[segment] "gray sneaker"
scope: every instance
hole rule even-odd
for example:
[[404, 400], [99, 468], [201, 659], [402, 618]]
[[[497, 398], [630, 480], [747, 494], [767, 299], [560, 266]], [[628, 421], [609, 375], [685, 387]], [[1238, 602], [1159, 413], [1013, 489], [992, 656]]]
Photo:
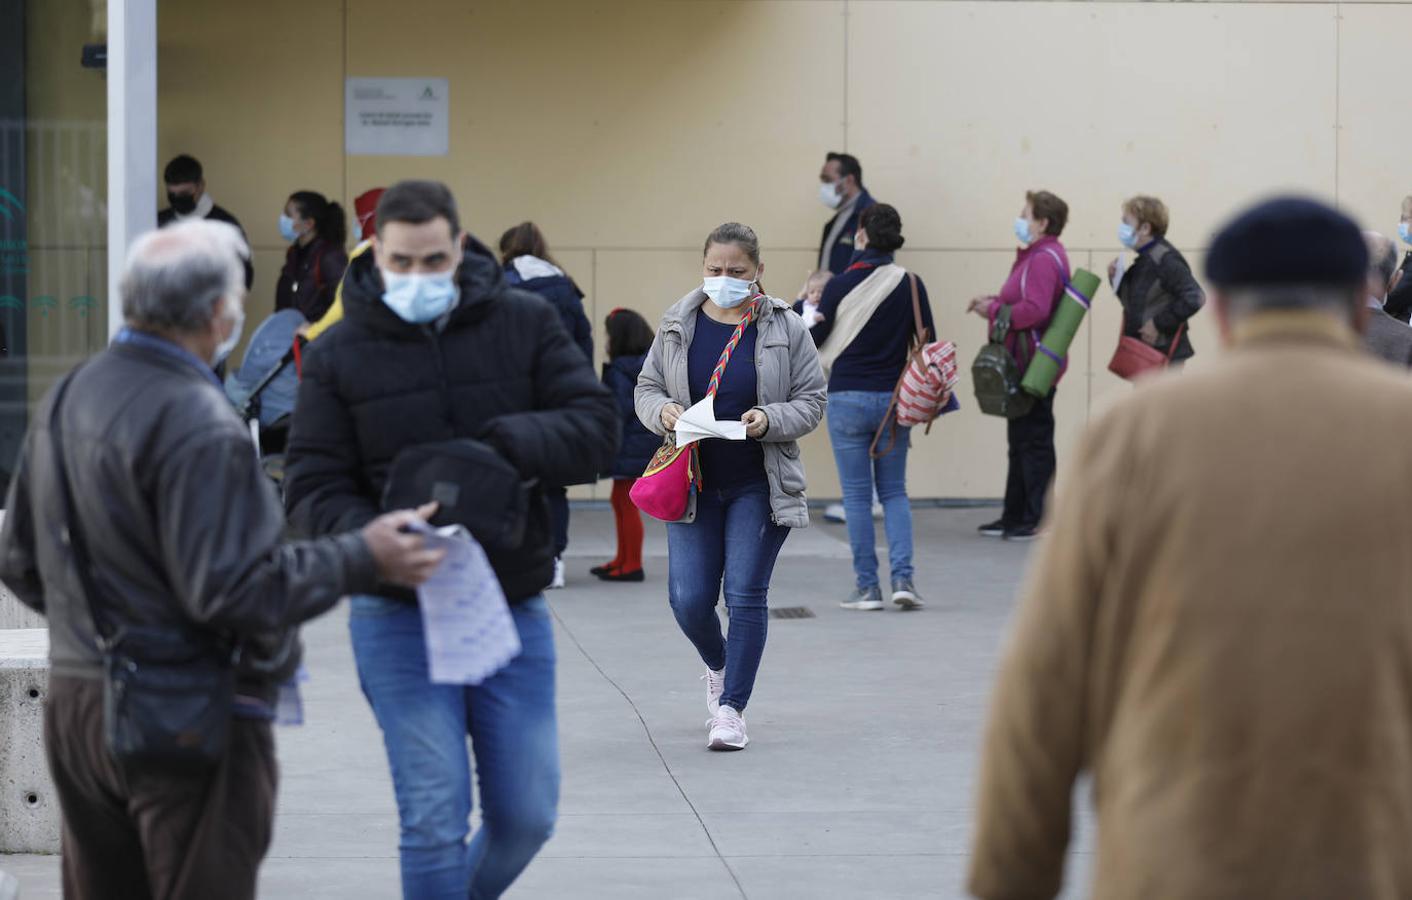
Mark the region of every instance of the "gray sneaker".
[[849, 598], [840, 604], [842, 608], [846, 609], [864, 611], [872, 611], [883, 610], [885, 606], [880, 588], [875, 586], [870, 588], [856, 588]]
[[904, 611], [918, 610], [924, 607], [924, 603], [916, 591], [911, 579], [895, 579], [892, 584], [892, 600], [894, 604]]

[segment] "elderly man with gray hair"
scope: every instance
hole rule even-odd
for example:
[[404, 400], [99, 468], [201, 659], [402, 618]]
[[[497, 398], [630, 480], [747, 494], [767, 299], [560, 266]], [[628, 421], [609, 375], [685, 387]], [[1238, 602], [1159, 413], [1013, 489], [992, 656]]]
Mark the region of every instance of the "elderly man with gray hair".
[[1405, 449], [1412, 445], [1412, 381], [1361, 351], [1358, 335], [1366, 320], [1367, 246], [1355, 223], [1312, 199], [1281, 198], [1250, 209], [1218, 233], [1206, 258], [1214, 308], [1228, 350], [1201, 371], [1155, 381], [1095, 421], [1059, 485], [1048, 537], [1036, 559], [999, 674], [982, 761], [970, 892], [986, 899], [1054, 897], [1061, 889], [1076, 781], [1089, 772], [1098, 823], [1092, 898], [1387, 898], [1412, 896], [1412, 617], [1412, 555], [1395, 536], [1405, 531], [1412, 480]]
[[1363, 234], [1369, 251], [1369, 269], [1367, 279], [1367, 303], [1370, 310], [1367, 329], [1363, 337], [1364, 346], [1372, 353], [1400, 367], [1412, 367], [1412, 328], [1384, 311], [1387, 298], [1399, 279], [1397, 247], [1393, 241], [1381, 234], [1369, 231]]
[[198, 219], [141, 236], [130, 251], [121, 286], [125, 326], [110, 347], [71, 373], [39, 404], [11, 484], [0, 542], [0, 579], [27, 605], [49, 617], [52, 672], [45, 718], [46, 749], [63, 813], [63, 878], [65, 898], [254, 898], [257, 870], [271, 838], [276, 772], [271, 726], [278, 687], [299, 665], [296, 625], [328, 610], [344, 595], [373, 590], [381, 580], [418, 585], [441, 561], [409, 528], [417, 512], [388, 513], [357, 532], [286, 545], [281, 505], [211, 368], [238, 340], [242, 320], [245, 244], [233, 226]]

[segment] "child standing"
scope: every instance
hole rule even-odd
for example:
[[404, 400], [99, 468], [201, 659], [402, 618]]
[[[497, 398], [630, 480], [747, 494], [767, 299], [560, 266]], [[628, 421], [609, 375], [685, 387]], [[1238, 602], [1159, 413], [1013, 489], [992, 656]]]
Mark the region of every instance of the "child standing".
[[654, 340], [652, 328], [641, 315], [629, 309], [614, 309], [605, 320], [608, 362], [603, 366], [603, 381], [616, 397], [622, 421], [621, 447], [610, 474], [614, 481], [611, 499], [617, 531], [617, 555], [609, 563], [592, 569], [591, 573], [606, 581], [642, 582], [645, 577], [642, 564], [643, 526], [640, 514], [629, 494], [632, 485], [649, 464], [661, 441], [640, 423], [635, 410], [634, 392], [646, 356]]

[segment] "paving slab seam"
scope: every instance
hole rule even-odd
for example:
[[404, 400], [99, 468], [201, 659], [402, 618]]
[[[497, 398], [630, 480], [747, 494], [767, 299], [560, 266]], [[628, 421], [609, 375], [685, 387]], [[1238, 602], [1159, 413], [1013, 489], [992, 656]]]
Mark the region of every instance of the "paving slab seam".
[[669, 777], [700, 826], [718, 860], [730, 876], [742, 900], [749, 900], [738, 876], [718, 847], [715, 840], [701, 815], [687, 794], [658, 745], [644, 717], [630, 696], [599, 664], [588, 652], [551, 603], [550, 610], [556, 622], [582, 655], [607, 683], [611, 685], [625, 700], [637, 718], [653, 750]]

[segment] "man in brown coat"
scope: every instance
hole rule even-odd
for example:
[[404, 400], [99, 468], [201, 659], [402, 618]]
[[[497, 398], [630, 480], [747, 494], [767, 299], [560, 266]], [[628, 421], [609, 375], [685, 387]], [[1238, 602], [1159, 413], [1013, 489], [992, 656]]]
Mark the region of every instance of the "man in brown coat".
[[1404, 374], [1361, 351], [1357, 334], [1368, 316], [1363, 289], [1368, 253], [1355, 223], [1312, 200], [1282, 199], [1258, 206], [1230, 224], [1211, 246], [1207, 270], [1228, 351], [1209, 369], [1149, 384], [1096, 423], [1066, 475], [999, 674], [984, 751], [969, 891], [986, 900], [1053, 897], [1061, 887], [1075, 780], [1091, 772], [1098, 825], [1092, 896], [1099, 898], [1380, 898], [1412, 897], [1412, 549], [1402, 533], [1412, 505], [1412, 385]]

